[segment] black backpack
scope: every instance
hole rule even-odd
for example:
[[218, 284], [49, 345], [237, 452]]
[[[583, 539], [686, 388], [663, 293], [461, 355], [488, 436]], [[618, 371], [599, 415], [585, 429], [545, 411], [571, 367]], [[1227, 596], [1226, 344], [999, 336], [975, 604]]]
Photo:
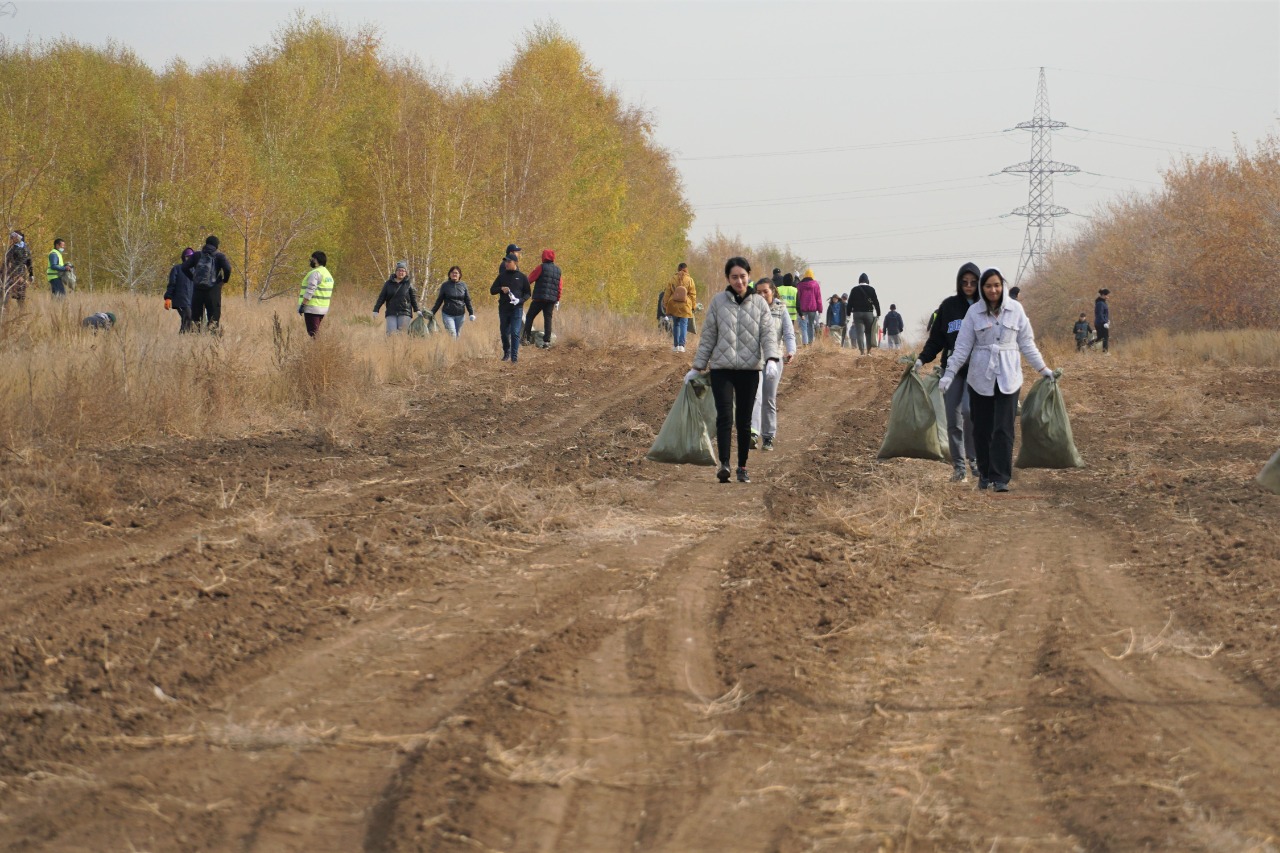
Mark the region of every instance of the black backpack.
[[192, 279], [195, 287], [204, 290], [214, 287], [217, 282], [217, 276], [215, 262], [215, 255], [207, 253], [202, 251], [193, 269]]

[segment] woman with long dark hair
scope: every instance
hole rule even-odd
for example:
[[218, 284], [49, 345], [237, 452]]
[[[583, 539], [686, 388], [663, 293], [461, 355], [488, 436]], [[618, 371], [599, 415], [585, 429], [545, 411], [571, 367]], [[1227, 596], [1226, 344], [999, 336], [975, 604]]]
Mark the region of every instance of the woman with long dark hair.
[[458, 338], [465, 318], [469, 316], [471, 322], [476, 320], [467, 285], [462, 280], [462, 272], [460, 267], [455, 265], [449, 269], [447, 280], [441, 284], [436, 302], [428, 313], [432, 316], [443, 307], [443, 322], [445, 327], [454, 338]]
[[1015, 422], [1020, 388], [1023, 382], [1021, 357], [1025, 357], [1032, 367], [1046, 377], [1053, 375], [1035, 344], [1032, 327], [1020, 303], [1006, 295], [1004, 277], [998, 269], [992, 268], [982, 273], [979, 282], [980, 298], [968, 310], [961, 324], [954, 352], [948, 360], [946, 371], [938, 386], [945, 395], [960, 370], [971, 361], [967, 376], [979, 473], [979, 489], [1007, 493], [1011, 479]]
[[762, 368], [769, 379], [778, 376], [780, 357], [777, 332], [769, 305], [750, 289], [750, 264], [743, 257], [732, 257], [725, 264], [726, 289], [715, 296], [708, 307], [693, 365], [695, 371], [710, 371], [710, 379], [716, 408], [717, 445], [719, 464], [717, 476], [722, 484], [730, 480], [729, 455], [733, 428], [736, 424], [738, 437], [737, 480], [743, 483], [751, 482], [746, 468], [750, 446], [751, 418]]

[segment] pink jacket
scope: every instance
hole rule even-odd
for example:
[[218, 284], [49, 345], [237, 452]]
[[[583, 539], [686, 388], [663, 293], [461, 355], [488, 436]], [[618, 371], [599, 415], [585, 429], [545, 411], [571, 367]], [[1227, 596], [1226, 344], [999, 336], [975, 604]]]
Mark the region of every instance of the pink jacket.
[[812, 279], [804, 279], [797, 284], [797, 310], [801, 312], [822, 312], [824, 308], [820, 287], [820, 282]]

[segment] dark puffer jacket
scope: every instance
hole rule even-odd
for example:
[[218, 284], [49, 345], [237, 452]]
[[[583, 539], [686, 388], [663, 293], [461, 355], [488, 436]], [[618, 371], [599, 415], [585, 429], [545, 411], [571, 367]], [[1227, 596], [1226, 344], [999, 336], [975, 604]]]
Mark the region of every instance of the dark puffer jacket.
[[189, 273], [183, 268], [183, 264], [174, 264], [170, 271], [168, 285], [163, 298], [171, 301], [172, 308], [181, 311], [191, 309], [193, 298], [193, 282]]
[[450, 316], [474, 315], [474, 310], [471, 302], [467, 285], [462, 281], [447, 280], [442, 283], [435, 303], [430, 313], [435, 314], [443, 306], [443, 313]]
[[[956, 279], [956, 294], [943, 300], [934, 315], [927, 340], [919, 357], [921, 362], [927, 364], [941, 353], [941, 366], [945, 372], [949, 358], [954, 350], [961, 324], [971, 305], [977, 301], [979, 292], [976, 288], [972, 300], [964, 295], [961, 280], [967, 272], [976, 278], [981, 276], [981, 270], [973, 262], [967, 262], [959, 269]], [[957, 376], [967, 375], [967, 362], [961, 369]]]
[[393, 275], [384, 284], [373, 309], [374, 314], [385, 304], [387, 317], [400, 316], [412, 316], [419, 311], [419, 307], [413, 285], [411, 275], [407, 275], [403, 280], [397, 281]]

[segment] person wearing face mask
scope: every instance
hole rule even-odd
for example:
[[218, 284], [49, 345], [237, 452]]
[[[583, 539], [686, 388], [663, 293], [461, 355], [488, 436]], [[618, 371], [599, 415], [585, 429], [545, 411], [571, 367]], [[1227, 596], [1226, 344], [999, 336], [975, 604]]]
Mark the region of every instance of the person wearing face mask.
[[467, 285], [462, 280], [461, 268], [455, 265], [449, 269], [447, 280], [441, 284], [435, 304], [428, 314], [433, 317], [443, 306], [442, 318], [445, 328], [455, 338], [459, 337], [464, 319], [468, 317], [473, 323], [476, 319]]
[[717, 446], [719, 463], [717, 477], [722, 484], [730, 480], [729, 453], [733, 430], [736, 424], [738, 437], [737, 458], [737, 481], [743, 483], [751, 482], [746, 468], [750, 446], [751, 420], [762, 368], [767, 379], [773, 380], [779, 376], [780, 354], [777, 329], [769, 305], [750, 289], [750, 265], [744, 257], [732, 257], [724, 264], [728, 287], [711, 300], [691, 370], [686, 379], [710, 369], [710, 380], [716, 411]]
[[969, 366], [967, 381], [970, 390], [975, 444], [979, 470], [979, 489], [1007, 493], [1012, 474], [1015, 419], [1022, 380], [1021, 358], [1025, 357], [1032, 367], [1048, 379], [1054, 375], [1036, 346], [1030, 321], [1020, 303], [1006, 295], [1004, 277], [997, 268], [984, 271], [979, 280], [980, 299], [969, 308], [961, 324], [955, 347], [939, 385], [945, 396], [963, 367]]
[[[943, 372], [947, 369], [949, 359], [954, 350], [962, 322], [969, 309], [978, 299], [978, 281], [981, 269], [975, 264], [969, 261], [961, 267], [957, 275], [955, 294], [944, 299], [935, 312], [929, 331], [929, 336], [916, 363], [917, 371], [940, 354]], [[951, 482], [959, 482], [965, 479], [965, 460], [968, 460], [970, 472], [977, 477], [978, 469], [973, 432], [967, 378], [968, 365], [963, 365], [958, 374], [959, 379], [944, 397], [949, 448], [954, 468]]]
[[304, 317], [307, 333], [311, 337], [315, 338], [321, 325], [329, 310], [334, 284], [333, 276], [326, 267], [327, 259], [325, 252], [318, 250], [311, 254], [309, 261], [311, 271], [304, 277], [299, 296], [298, 313]]
[[372, 312], [375, 323], [382, 305], [386, 305], [385, 327], [387, 336], [399, 333], [407, 329], [414, 315], [420, 311], [408, 266], [407, 261], [398, 261], [392, 275], [384, 284]]

